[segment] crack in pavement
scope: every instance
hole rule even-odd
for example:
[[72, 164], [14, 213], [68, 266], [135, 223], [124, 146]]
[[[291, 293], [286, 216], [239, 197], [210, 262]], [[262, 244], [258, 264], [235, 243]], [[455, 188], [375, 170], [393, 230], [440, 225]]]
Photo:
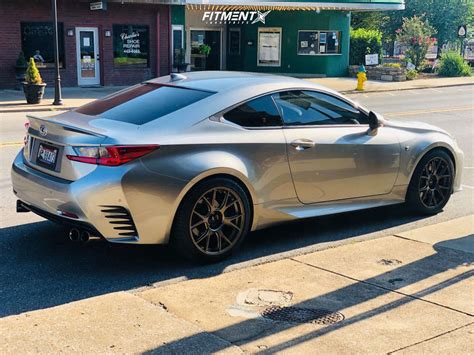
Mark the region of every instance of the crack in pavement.
[[470, 322], [466, 324], [448, 331], [444, 332], [434, 336], [415, 343], [409, 345], [395, 350], [388, 353], [386, 354], [388, 355], [393, 354], [397, 352], [401, 351], [414, 346], [433, 340], [442, 336], [453, 332], [469, 326], [473, 324], [474, 324], [474, 322]]

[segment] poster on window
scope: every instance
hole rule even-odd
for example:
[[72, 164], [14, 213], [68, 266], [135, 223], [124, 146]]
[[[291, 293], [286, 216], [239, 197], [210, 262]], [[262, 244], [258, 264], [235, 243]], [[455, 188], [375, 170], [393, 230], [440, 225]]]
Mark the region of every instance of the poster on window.
[[149, 30], [147, 25], [113, 25], [114, 51], [114, 66], [124, 66], [147, 67], [149, 59]]
[[268, 30], [259, 32], [258, 53], [258, 66], [280, 66], [281, 42], [281, 31], [270, 31]]
[[298, 31], [298, 55], [314, 55], [318, 54], [318, 43], [319, 31]]

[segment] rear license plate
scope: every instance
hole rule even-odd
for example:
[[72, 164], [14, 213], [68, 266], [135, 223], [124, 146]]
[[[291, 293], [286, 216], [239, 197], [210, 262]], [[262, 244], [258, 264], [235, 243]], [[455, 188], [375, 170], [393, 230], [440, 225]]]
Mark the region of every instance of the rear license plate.
[[57, 159], [58, 153], [58, 148], [52, 146], [47, 144], [41, 143], [40, 143], [38, 148], [37, 161], [35, 162], [41, 166], [54, 170], [56, 166]]

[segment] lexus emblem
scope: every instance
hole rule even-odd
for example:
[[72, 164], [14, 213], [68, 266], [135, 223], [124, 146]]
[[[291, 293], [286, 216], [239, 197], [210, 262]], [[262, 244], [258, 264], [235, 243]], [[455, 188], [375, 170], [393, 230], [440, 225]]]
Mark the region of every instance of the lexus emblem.
[[39, 129], [39, 132], [41, 136], [46, 136], [48, 132], [47, 127], [45, 125], [41, 125]]

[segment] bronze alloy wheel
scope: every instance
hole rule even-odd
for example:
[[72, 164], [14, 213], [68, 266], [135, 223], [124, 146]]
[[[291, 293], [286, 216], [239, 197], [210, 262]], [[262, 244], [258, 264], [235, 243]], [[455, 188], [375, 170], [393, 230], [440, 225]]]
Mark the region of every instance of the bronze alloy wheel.
[[419, 193], [421, 203], [428, 208], [436, 208], [444, 204], [446, 200], [451, 195], [452, 176], [449, 162], [441, 157], [434, 157], [426, 163], [422, 171], [419, 181], [418, 191]]
[[239, 195], [230, 188], [222, 187], [216, 187], [210, 189], [203, 194], [198, 199], [192, 210], [189, 222], [189, 231], [192, 241], [197, 249], [207, 255], [219, 255], [224, 253], [233, 248], [240, 238], [244, 230], [245, 224], [245, 211], [243, 202]]

